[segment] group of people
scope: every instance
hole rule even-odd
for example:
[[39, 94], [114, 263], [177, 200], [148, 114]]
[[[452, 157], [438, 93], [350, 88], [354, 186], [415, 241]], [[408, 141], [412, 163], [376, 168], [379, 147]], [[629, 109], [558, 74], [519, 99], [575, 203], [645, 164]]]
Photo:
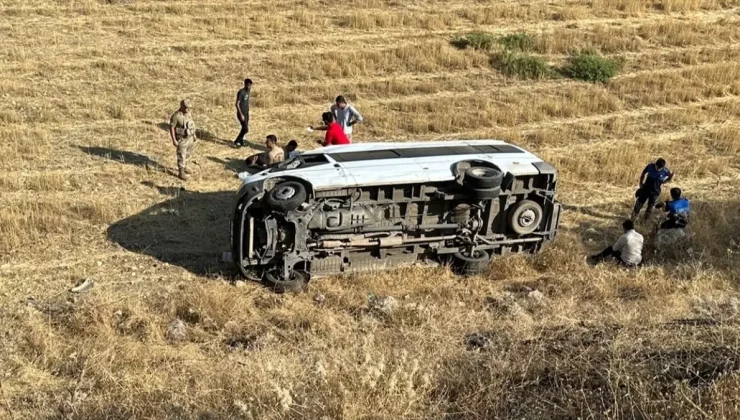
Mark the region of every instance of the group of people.
[[625, 267], [635, 267], [642, 264], [642, 251], [644, 238], [635, 228], [634, 222], [643, 207], [647, 202], [647, 207], [644, 216], [645, 220], [650, 220], [653, 208], [662, 209], [665, 214], [665, 218], [659, 225], [658, 230], [677, 229], [682, 229], [688, 226], [689, 220], [690, 205], [689, 200], [684, 197], [680, 188], [676, 187], [670, 189], [670, 199], [664, 202], [658, 202], [664, 184], [671, 181], [674, 175], [667, 167], [664, 159], [660, 158], [653, 163], [648, 164], [640, 175], [639, 186], [635, 193], [636, 200], [631, 217], [622, 223], [623, 233], [616, 242], [599, 253], [590, 257], [592, 261], [597, 263], [611, 258]]
[[[352, 138], [353, 126], [363, 121], [363, 117], [354, 106], [350, 105], [343, 96], [338, 96], [328, 111], [321, 114], [322, 125], [318, 127], [308, 126], [308, 132], [325, 131], [324, 140], [316, 140], [320, 146], [341, 145], [351, 144]], [[170, 118], [170, 135], [172, 143], [177, 152], [178, 177], [186, 182], [192, 172], [187, 166], [188, 160], [192, 153], [197, 140], [195, 125], [191, 113], [192, 106], [190, 100], [185, 99], [180, 102], [180, 107]], [[285, 147], [280, 146], [276, 135], [271, 134], [266, 136], [265, 143], [266, 151], [251, 156], [245, 159], [248, 169], [255, 170], [271, 166], [300, 154], [297, 141], [292, 139]], [[240, 125], [240, 130], [232, 145], [235, 149], [243, 147], [249, 132], [250, 108], [250, 100], [253, 83], [251, 79], [246, 78], [242, 88], [237, 92], [235, 104], [236, 117]]]
[[[659, 230], [670, 229], [683, 229], [689, 224], [690, 201], [683, 197], [681, 189], [676, 187], [670, 189], [670, 200], [658, 204], [663, 184], [671, 181], [674, 175], [667, 167], [664, 159], [660, 158], [645, 167], [640, 176], [638, 189], [635, 194], [636, 200], [630, 219], [625, 220], [622, 225], [624, 233], [615, 243], [596, 255], [590, 257], [593, 262], [599, 262], [611, 258], [624, 266], [633, 267], [641, 265], [642, 259], [643, 236], [635, 230], [634, 222], [643, 207], [647, 204], [644, 217], [648, 221], [654, 208], [662, 209], [667, 215], [659, 226]], [[353, 126], [363, 121], [362, 115], [342, 96], [338, 96], [328, 112], [323, 112], [321, 117], [323, 125], [318, 127], [309, 126], [307, 131], [326, 131], [324, 139], [316, 142], [322, 146], [341, 145], [351, 144], [352, 138]], [[172, 142], [177, 150], [178, 177], [186, 181], [191, 172], [187, 167], [187, 161], [192, 152], [197, 139], [195, 127], [190, 111], [191, 103], [186, 99], [181, 102], [179, 110], [173, 114], [170, 120], [170, 134]], [[297, 140], [291, 140], [284, 148], [279, 145], [277, 135], [271, 134], [266, 136], [265, 143], [266, 151], [249, 157], [245, 161], [250, 172], [274, 165], [299, 154]], [[250, 107], [250, 99], [253, 82], [245, 78], [243, 87], [237, 92], [235, 104], [237, 120], [240, 124], [240, 130], [232, 145], [237, 148], [243, 147], [249, 131]]]

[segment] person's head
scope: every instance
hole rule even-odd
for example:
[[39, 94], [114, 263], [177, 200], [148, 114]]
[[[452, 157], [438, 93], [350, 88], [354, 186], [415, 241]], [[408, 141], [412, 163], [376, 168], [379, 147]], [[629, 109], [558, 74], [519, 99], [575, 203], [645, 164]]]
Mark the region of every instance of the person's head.
[[323, 123], [327, 125], [334, 121], [334, 115], [330, 112], [326, 112], [322, 113], [322, 119]]
[[347, 102], [344, 97], [340, 95], [341, 96], [337, 96], [336, 100], [336, 104], [340, 109], [344, 109], [347, 105]]
[[672, 200], [678, 200], [681, 198], [682, 192], [680, 188], [676, 187], [670, 189], [670, 195]]
[[276, 136], [271, 134], [266, 136], [265, 144], [267, 148], [271, 150], [275, 147], [277, 146], [277, 142], [278, 140]]
[[244, 80], [244, 88], [247, 90], [251, 90], [252, 83], [253, 83], [251, 79], [248, 78]]
[[183, 99], [180, 103], [180, 111], [184, 113], [189, 112], [192, 107], [191, 101], [188, 99]]
[[660, 158], [656, 160], [655, 164], [657, 169], [661, 169], [665, 167], [666, 165], [666, 161], [662, 158]]
[[296, 140], [292, 140], [287, 144], [286, 149], [287, 152], [291, 152], [296, 150], [298, 146], [298, 144]]
[[627, 232], [634, 229], [634, 223], [632, 220], [628, 219], [626, 219], [623, 223], [622, 225], [624, 232]]

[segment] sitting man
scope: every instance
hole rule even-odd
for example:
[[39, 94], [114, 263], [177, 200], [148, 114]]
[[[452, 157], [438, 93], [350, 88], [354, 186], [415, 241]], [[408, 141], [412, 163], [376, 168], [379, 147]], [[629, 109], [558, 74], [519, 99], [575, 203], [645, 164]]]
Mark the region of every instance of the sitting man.
[[274, 135], [268, 135], [265, 141], [265, 145], [268, 151], [257, 154], [251, 156], [244, 161], [249, 166], [251, 170], [263, 169], [274, 165], [284, 160], [284, 152], [282, 148], [277, 145], [277, 137]]
[[301, 152], [297, 150], [298, 146], [298, 144], [296, 140], [291, 140], [287, 145], [285, 148], [286, 158], [287, 159], [293, 158], [294, 157], [300, 154]]
[[680, 229], [684, 228], [688, 225], [689, 221], [690, 204], [688, 199], [682, 197], [682, 192], [680, 188], [675, 187], [670, 189], [671, 200], [656, 205], [656, 208], [662, 209], [667, 213], [666, 218], [660, 225], [659, 229]]
[[608, 258], [612, 257], [620, 264], [627, 267], [635, 267], [640, 265], [642, 261], [643, 236], [634, 230], [634, 222], [628, 219], [624, 221], [622, 225], [624, 232], [613, 246], [609, 246], [605, 250], [598, 254], [590, 257], [593, 262], [598, 263]]

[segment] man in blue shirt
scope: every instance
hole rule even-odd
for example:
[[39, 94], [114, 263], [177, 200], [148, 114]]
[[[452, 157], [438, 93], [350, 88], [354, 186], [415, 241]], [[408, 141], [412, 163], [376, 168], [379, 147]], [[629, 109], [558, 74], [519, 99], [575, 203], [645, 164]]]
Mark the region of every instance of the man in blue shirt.
[[660, 158], [654, 163], [648, 164], [642, 172], [639, 182], [640, 186], [635, 194], [637, 199], [634, 208], [631, 219], [635, 220], [643, 206], [647, 201], [647, 207], [645, 213], [645, 220], [649, 219], [653, 208], [661, 193], [661, 188], [663, 184], [670, 181], [673, 177], [673, 173], [666, 167], [666, 163], [664, 159]]
[[671, 200], [656, 205], [656, 208], [663, 208], [667, 215], [666, 220], [662, 222], [659, 228], [662, 229], [680, 229], [684, 228], [688, 225], [690, 208], [689, 200], [683, 197], [682, 196], [682, 192], [680, 188], [675, 187], [670, 190]]

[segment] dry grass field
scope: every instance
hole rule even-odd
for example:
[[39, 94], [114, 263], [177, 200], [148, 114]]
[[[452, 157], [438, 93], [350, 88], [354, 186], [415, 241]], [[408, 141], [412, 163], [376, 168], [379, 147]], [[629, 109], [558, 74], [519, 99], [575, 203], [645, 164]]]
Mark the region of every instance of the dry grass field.
[[[740, 413], [740, 0], [342, 0], [0, 0], [0, 419], [739, 419]], [[567, 206], [559, 236], [540, 256], [498, 258], [486, 276], [463, 279], [440, 267], [317, 280], [301, 295], [277, 295], [255, 283], [234, 287], [234, 271], [218, 259], [228, 247], [228, 217], [241, 160], [254, 151], [227, 147], [238, 131], [232, 106], [243, 77], [254, 79], [250, 141], [260, 144], [270, 132], [311, 149], [315, 137], [305, 131], [338, 94], [345, 94], [367, 119], [356, 128], [355, 141], [503, 138], [533, 150], [561, 170], [560, 200]], [[680, 255], [657, 255], [647, 246], [648, 265], [637, 271], [585, 264], [584, 257], [618, 237], [620, 220], [629, 214], [640, 169], [661, 155], [694, 205], [692, 249]], [[492, 63], [493, 50], [457, 49], [450, 41], [473, 30], [499, 36], [525, 32], [532, 37], [531, 54], [559, 67], [575, 52], [588, 49], [619, 60], [622, 69], [605, 85], [558, 77], [526, 80], [504, 76]], [[185, 185], [175, 177], [175, 154], [163, 125], [183, 97], [190, 97], [201, 133], [195, 156], [196, 175]], [[398, 308], [385, 312], [368, 305], [368, 295], [394, 296]], [[183, 322], [186, 336], [178, 341], [168, 340], [167, 329], [176, 318]], [[89, 291], [75, 295], [68, 290], [87, 277], [96, 283]], [[651, 222], [638, 227], [651, 242]]]

